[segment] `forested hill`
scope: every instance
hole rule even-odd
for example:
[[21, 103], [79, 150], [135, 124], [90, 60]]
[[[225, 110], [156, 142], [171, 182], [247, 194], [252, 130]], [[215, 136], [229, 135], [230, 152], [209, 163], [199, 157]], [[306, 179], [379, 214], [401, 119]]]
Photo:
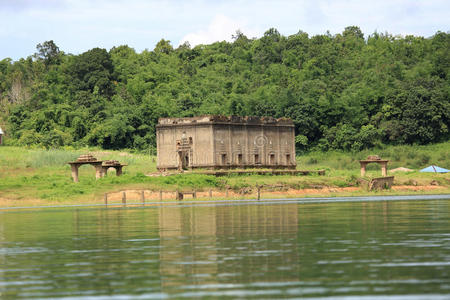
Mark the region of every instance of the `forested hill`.
[[146, 149], [155, 145], [155, 125], [159, 117], [174, 116], [191, 116], [208, 114], [272, 116], [293, 118], [296, 128], [296, 143], [299, 150], [312, 148], [357, 150], [379, 144], [425, 144], [449, 139], [450, 101], [450, 33], [439, 32], [428, 38], [411, 36], [401, 37], [377, 33], [365, 37], [358, 27], [348, 27], [340, 34], [310, 36], [303, 31], [287, 37], [282, 35], [275, 29], [269, 29], [260, 39], [250, 39], [238, 31], [231, 42], [219, 42], [192, 48], [186, 43], [175, 49], [169, 41], [161, 40], [152, 51], [137, 52], [128, 46], [113, 47], [109, 52], [104, 49], [95, 48], [79, 55], [65, 54], [51, 40], [38, 45], [36, 54], [18, 61], [4, 59], [0, 61], [0, 124], [6, 124], [10, 143], [20, 145], [40, 144], [46, 147], [95, 145], [105, 148], [129, 148]]

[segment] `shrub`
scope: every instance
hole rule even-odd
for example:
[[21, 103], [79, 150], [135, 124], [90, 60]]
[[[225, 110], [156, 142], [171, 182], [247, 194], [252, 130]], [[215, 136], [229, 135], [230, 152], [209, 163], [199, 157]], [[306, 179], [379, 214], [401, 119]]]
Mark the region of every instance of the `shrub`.
[[295, 138], [295, 142], [296, 148], [300, 150], [304, 150], [307, 149], [308, 145], [308, 138], [306, 136], [302, 135], [297, 135]]
[[430, 155], [426, 154], [427, 153], [423, 153], [419, 155], [419, 157], [418, 161], [420, 165], [424, 165], [429, 163], [431, 158]]
[[42, 135], [33, 130], [23, 130], [22, 132], [21, 130], [19, 141], [18, 139], [18, 144], [24, 146], [28, 146], [38, 144], [40, 144], [42, 140]]
[[397, 162], [401, 160], [401, 152], [399, 151], [394, 151], [392, 157], [393, 161], [397, 161]]
[[317, 164], [318, 162], [317, 158], [313, 157], [309, 157], [306, 161], [305, 163], [308, 165]]
[[47, 149], [54, 149], [59, 148], [62, 146], [71, 144], [72, 140], [72, 136], [68, 133], [55, 129], [54, 129], [42, 135], [41, 144]]
[[411, 151], [412, 150], [406, 152], [406, 157], [410, 159], [412, 159], [416, 158], [417, 154], [416, 151], [413, 150]]

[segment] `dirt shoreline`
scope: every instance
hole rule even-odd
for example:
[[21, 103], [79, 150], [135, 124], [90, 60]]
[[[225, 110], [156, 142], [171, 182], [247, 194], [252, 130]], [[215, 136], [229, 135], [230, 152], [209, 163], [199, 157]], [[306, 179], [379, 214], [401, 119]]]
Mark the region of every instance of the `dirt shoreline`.
[[[261, 198], [271, 198], [322, 197], [370, 196], [385, 195], [402, 195], [406, 194], [411, 195], [432, 194], [449, 193], [448, 187], [431, 185], [418, 186], [402, 185], [392, 186], [392, 190], [374, 191], [368, 191], [361, 187], [324, 187], [320, 189], [291, 189], [276, 191], [261, 191]], [[95, 204], [104, 204], [104, 196], [100, 197], [95, 195], [90, 195], [81, 201], [77, 200], [60, 201], [39, 199], [11, 199], [0, 197], [0, 208], [28, 207], [68, 205]], [[246, 194], [239, 193], [234, 191], [211, 190], [211, 198], [209, 190], [197, 191], [197, 200], [212, 201], [220, 199], [237, 199], [241, 198], [250, 199], [255, 199], [257, 196], [256, 191]], [[123, 192], [126, 192], [127, 202], [134, 203], [142, 201], [142, 190], [130, 189], [108, 193], [108, 204], [122, 203]], [[158, 191], [153, 191], [145, 190], [144, 195], [146, 202], [156, 202], [160, 201], [160, 195]], [[175, 200], [176, 192], [164, 192], [162, 196], [162, 201], [171, 201]], [[192, 195], [186, 195], [185, 200], [192, 199]]]

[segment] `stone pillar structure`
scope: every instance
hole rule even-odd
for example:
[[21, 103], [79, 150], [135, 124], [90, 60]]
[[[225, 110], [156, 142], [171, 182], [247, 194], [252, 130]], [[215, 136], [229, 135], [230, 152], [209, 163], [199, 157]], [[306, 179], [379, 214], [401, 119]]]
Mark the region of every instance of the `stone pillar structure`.
[[383, 161], [385, 162], [380, 162], [381, 166], [382, 176], [385, 176], [383, 177], [387, 176], [387, 161]]
[[79, 182], [78, 175], [78, 171], [79, 165], [77, 164], [71, 164], [71, 172], [72, 178], [74, 182]]
[[360, 160], [360, 169], [361, 177], [364, 177], [366, 172], [366, 166], [370, 163], [377, 163], [381, 165], [382, 176], [387, 176], [387, 168], [388, 160], [374, 159], [368, 159], [366, 160]]
[[121, 176], [122, 174], [122, 166], [118, 166], [114, 169], [116, 169], [116, 176]]
[[94, 165], [96, 172], [96, 179], [99, 179], [103, 177], [102, 166], [103, 165], [99, 164], [101, 165], [98, 164]]
[[366, 167], [367, 163], [363, 162], [360, 161], [360, 173], [361, 177], [364, 177], [366, 172]]
[[93, 160], [89, 161], [87, 160], [83, 161], [78, 161], [71, 162], [67, 163], [70, 164], [72, 177], [74, 182], [79, 182], [78, 173], [79, 167], [84, 164], [88, 164], [93, 165], [96, 171], [96, 179], [103, 177], [103, 170], [102, 165], [103, 161]]
[[109, 168], [114, 168], [116, 171], [116, 176], [121, 176], [122, 174], [122, 170], [124, 166], [127, 166], [127, 164], [119, 164], [121, 163], [113, 164], [109, 164], [105, 163], [101, 166], [102, 172], [102, 177], [106, 176]]

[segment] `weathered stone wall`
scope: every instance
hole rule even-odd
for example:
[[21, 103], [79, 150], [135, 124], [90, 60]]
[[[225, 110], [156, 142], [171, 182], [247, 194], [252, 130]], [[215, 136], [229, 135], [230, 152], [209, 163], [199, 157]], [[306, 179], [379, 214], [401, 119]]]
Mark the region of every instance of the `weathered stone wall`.
[[199, 124], [195, 126], [176, 126], [159, 128], [157, 131], [157, 168], [163, 168], [170, 169], [179, 167], [178, 166], [179, 159], [176, 147], [177, 140], [180, 140], [184, 137], [188, 139], [192, 137], [192, 150], [190, 158], [190, 165], [198, 167], [210, 167], [213, 163], [213, 154], [212, 131], [211, 125], [203, 125]]
[[176, 143], [184, 138], [192, 141], [189, 160], [189, 167], [223, 168], [250, 167], [295, 168], [295, 162], [294, 127], [292, 121], [285, 119], [242, 117], [205, 116], [192, 118], [168, 118], [160, 120], [157, 129], [158, 169], [168, 169], [177, 168], [180, 164]]
[[394, 179], [394, 176], [389, 176], [387, 177], [380, 177], [371, 179], [371, 180], [368, 184], [368, 190], [374, 190], [389, 189], [392, 187]]
[[259, 126], [249, 126], [237, 124], [231, 124], [227, 125], [213, 125], [214, 132], [215, 164], [219, 166], [239, 167], [243, 165], [248, 166], [265, 166], [272, 167], [295, 166], [295, 153], [293, 133], [293, 128], [261, 125]]

